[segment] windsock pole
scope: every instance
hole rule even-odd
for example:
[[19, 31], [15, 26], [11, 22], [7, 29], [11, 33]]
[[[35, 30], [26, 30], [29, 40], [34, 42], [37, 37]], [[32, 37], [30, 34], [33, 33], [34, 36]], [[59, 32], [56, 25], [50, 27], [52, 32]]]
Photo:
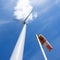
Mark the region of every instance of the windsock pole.
[[43, 56], [45, 60], [48, 60], [43, 48], [40, 41], [39, 40], [38, 36], [36, 34], [37, 39], [41, 49]]

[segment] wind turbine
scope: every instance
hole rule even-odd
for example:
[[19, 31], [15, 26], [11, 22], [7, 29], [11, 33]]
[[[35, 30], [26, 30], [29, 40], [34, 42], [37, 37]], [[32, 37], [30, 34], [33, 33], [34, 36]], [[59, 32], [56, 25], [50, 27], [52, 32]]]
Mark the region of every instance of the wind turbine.
[[19, 37], [15, 47], [12, 53], [10, 60], [23, 60], [23, 56], [24, 48], [25, 41], [26, 33], [26, 28], [27, 22], [26, 22], [30, 15], [32, 11], [28, 14], [28, 15], [23, 22], [23, 28]]

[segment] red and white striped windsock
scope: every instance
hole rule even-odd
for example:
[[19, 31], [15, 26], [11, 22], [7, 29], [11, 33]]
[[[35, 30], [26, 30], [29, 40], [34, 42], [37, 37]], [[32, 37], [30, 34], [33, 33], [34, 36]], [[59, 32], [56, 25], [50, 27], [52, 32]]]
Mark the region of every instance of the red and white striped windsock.
[[53, 47], [51, 45], [43, 35], [39, 34], [40, 35], [36, 35], [38, 42], [39, 42], [46, 47], [48, 51], [51, 51]]

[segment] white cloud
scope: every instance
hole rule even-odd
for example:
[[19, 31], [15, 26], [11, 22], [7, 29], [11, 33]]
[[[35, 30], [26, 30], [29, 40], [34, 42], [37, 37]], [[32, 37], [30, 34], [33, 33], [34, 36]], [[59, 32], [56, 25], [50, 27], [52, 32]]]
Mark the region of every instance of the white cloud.
[[6, 24], [14, 21], [0, 21], [0, 25]]
[[[18, 0], [17, 5], [14, 7], [15, 11], [14, 12], [14, 16], [16, 16], [16, 19], [20, 20], [24, 20], [29, 14], [33, 9], [33, 7], [30, 3], [32, 2], [29, 0]], [[32, 13], [34, 12], [32, 12], [28, 18], [27, 21], [32, 20], [34, 19], [32, 18], [37, 18], [38, 15], [37, 12]]]
[[31, 4], [35, 6], [41, 6], [45, 5], [48, 1], [49, 0], [31, 0]]
[[34, 14], [34, 18], [37, 18], [38, 15], [36, 11]]
[[[52, 8], [50, 7], [52, 7], [57, 3], [58, 3], [59, 0], [58, 1], [56, 0], [51, 3], [51, 1], [49, 0], [50, 1], [46, 0], [18, 0], [17, 4], [14, 9], [15, 9], [14, 14], [15, 17], [16, 15], [16, 19], [20, 20], [24, 20], [28, 15], [31, 11], [32, 10], [34, 10], [34, 7], [38, 7], [38, 6], [42, 7], [42, 9], [38, 8], [37, 10], [32, 12], [29, 17], [28, 20], [33, 20], [33, 18], [37, 18], [38, 14], [40, 15], [46, 12], [50, 9]], [[37, 11], [40, 10], [40, 12]]]
[[13, 10], [13, 7], [16, 1], [14, 0], [6, 0], [8, 1], [3, 1], [2, 4], [3, 4], [2, 7], [4, 10], [9, 11]]
[[[17, 2], [17, 6], [16, 4], [14, 14], [18, 20], [21, 19], [23, 19], [24, 20], [32, 10], [33, 7], [30, 5], [30, 1], [28, 0], [20, 0]], [[33, 19], [32, 15], [33, 17], [32, 13], [31, 13], [28, 19], [32, 20]]]

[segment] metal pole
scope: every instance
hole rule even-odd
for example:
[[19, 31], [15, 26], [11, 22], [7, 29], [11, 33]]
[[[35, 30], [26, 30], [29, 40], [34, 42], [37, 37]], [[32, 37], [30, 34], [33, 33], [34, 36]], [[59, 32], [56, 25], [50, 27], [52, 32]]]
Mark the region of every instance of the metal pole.
[[43, 48], [40, 41], [39, 40], [37, 34], [36, 36], [41, 49], [43, 56], [45, 60], [48, 60]]

